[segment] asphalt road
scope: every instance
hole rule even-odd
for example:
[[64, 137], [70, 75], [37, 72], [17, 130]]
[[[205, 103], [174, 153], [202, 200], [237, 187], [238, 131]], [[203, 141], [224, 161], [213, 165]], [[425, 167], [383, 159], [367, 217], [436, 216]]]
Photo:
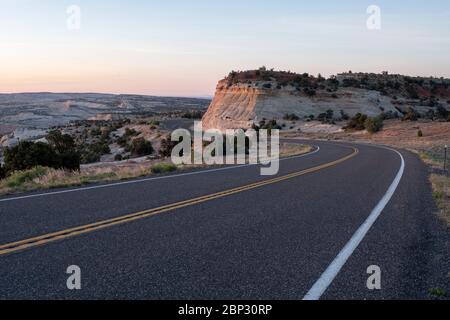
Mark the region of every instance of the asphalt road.
[[[336, 273], [323, 288], [322, 299], [429, 299], [429, 288], [448, 286], [450, 236], [434, 214], [436, 210], [427, 179], [427, 170], [416, 156], [404, 151], [398, 152], [378, 147], [324, 142], [310, 142], [320, 148], [308, 155], [281, 161], [279, 175], [275, 177], [261, 177], [258, 165], [197, 172], [90, 188], [63, 190], [0, 199], [0, 299], [303, 299], [331, 267]], [[371, 227], [355, 245], [354, 236], [390, 192], [394, 193]], [[66, 268], [75, 264], [81, 268], [82, 290], [68, 290]], [[368, 278], [367, 267], [377, 265], [381, 270], [381, 290], [368, 290], [366, 283]], [[348, 244], [355, 246], [337, 271], [333, 262]], [[397, 187], [392, 187], [402, 168], [402, 156], [406, 166]], [[136, 218], [115, 221], [111, 219], [140, 212]], [[71, 231], [57, 232], [104, 221], [104, 223]], [[29, 242], [19, 242], [42, 235], [48, 236]], [[230, 189], [234, 192], [220, 193]]]

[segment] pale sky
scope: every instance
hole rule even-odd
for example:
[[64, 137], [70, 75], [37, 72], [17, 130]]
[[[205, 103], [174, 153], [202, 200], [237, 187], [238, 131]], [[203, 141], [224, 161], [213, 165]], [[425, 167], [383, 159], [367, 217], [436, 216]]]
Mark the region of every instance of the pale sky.
[[[450, 0], [411, 1], [401, 0], [374, 0], [322, 1], [280, 0], [274, 1], [252, 0], [229, 0], [225, 1], [205, 0], [127, 0], [0, 0], [0, 92], [87, 92], [128, 93], [177, 96], [213, 96], [216, 82], [232, 70], [254, 69], [264, 65], [270, 68], [328, 75], [348, 70], [374, 72], [385, 71], [413, 75], [450, 77]], [[369, 16], [366, 11], [369, 5], [378, 5], [381, 10], [381, 30], [368, 30], [366, 23]], [[69, 16], [66, 11], [70, 5], [77, 5], [81, 9], [80, 30], [69, 30], [67, 23]]]

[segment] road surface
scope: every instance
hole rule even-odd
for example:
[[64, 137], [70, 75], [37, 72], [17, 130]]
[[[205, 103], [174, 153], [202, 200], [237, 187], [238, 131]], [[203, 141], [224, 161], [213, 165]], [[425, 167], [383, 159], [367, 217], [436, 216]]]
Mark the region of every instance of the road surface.
[[[430, 288], [441, 287], [449, 272], [449, 236], [434, 214], [435, 209], [425, 168], [417, 157], [407, 152], [372, 146], [325, 142], [309, 142], [316, 147], [313, 153], [282, 160], [278, 176], [262, 178], [259, 166], [242, 166], [199, 171], [92, 187], [61, 190], [0, 198], [0, 299], [314, 299], [428, 299]], [[81, 290], [68, 290], [66, 269], [73, 264], [81, 268]], [[380, 266], [382, 290], [368, 290], [367, 285], [367, 268], [372, 265]]]

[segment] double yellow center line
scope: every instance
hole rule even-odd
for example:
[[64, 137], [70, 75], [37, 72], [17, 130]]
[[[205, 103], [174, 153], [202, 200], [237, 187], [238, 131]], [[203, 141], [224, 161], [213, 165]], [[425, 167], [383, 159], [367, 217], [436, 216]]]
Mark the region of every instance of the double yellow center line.
[[11, 243], [0, 245], [0, 255], [9, 254], [50, 243], [56, 241], [99, 230], [141, 219], [182, 208], [224, 197], [234, 194], [258, 188], [283, 181], [331, 167], [355, 157], [359, 153], [358, 149], [352, 147], [353, 153], [347, 156], [337, 160], [301, 171], [278, 177], [219, 192], [159, 207], [98, 222], [68, 229], [35, 237]]

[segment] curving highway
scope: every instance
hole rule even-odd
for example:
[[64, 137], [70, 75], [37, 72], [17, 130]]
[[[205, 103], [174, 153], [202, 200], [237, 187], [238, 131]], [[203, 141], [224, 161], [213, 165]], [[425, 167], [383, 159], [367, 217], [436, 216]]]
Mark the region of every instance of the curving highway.
[[[381, 147], [316, 141], [311, 143], [316, 147], [310, 154], [281, 160], [279, 175], [272, 177], [262, 177], [258, 166], [241, 166], [195, 171], [168, 176], [81, 188], [67, 189], [0, 198], [0, 299], [305, 299], [429, 299], [429, 289], [438, 286], [440, 279], [449, 271], [448, 250], [449, 238], [434, 215], [435, 209], [425, 168], [417, 157], [409, 153]], [[67, 266], [80, 266], [82, 278], [82, 290], [67, 290]], [[372, 265], [380, 266], [382, 290], [369, 290], [366, 284], [368, 277], [367, 268]]]

